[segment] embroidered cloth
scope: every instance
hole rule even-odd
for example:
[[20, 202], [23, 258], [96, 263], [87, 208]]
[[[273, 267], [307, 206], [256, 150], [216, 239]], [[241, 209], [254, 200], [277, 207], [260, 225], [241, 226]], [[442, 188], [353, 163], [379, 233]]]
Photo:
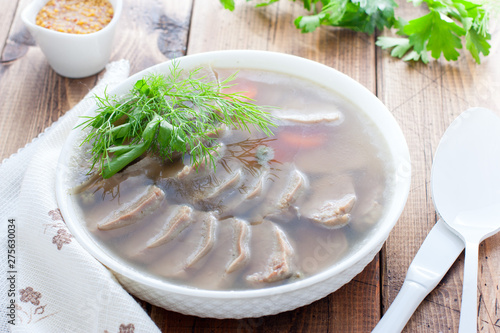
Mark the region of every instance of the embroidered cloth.
[[[4, 253], [0, 289], [1, 306], [0, 315], [0, 332], [25, 332], [118, 333], [159, 332], [157, 327], [134, 299], [116, 281], [111, 272], [86, 252], [71, 235], [66, 226], [57, 206], [55, 191], [56, 168], [60, 152], [67, 136], [81, 115], [94, 103], [91, 97], [95, 94], [102, 95], [107, 85], [109, 89], [129, 76], [129, 63], [125, 59], [108, 64], [104, 75], [95, 88], [78, 104], [29, 144], [0, 165], [0, 239], [3, 251], [14, 249], [8, 262]], [[15, 326], [8, 322], [15, 317]], [[15, 234], [15, 249], [11, 244]]]

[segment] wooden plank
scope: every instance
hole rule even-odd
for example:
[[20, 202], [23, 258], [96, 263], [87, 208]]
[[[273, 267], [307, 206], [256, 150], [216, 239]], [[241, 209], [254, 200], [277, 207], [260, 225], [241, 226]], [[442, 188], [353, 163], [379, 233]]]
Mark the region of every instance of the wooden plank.
[[151, 312], [151, 317], [163, 332], [173, 333], [178, 332], [236, 332], [240, 333], [261, 332], [361, 332], [367, 332], [379, 321], [380, 309], [378, 301], [380, 297], [379, 274], [378, 259], [374, 259], [357, 277], [336, 292], [307, 306], [294, 310], [271, 316], [233, 320], [229, 319], [225, 320], [210, 319], [184, 315], [154, 307]]
[[26, 6], [31, 2], [27, 0], [19, 0], [18, 5], [16, 8], [15, 14], [11, 23], [7, 40], [2, 50], [1, 57], [1, 63], [8, 63], [20, 58], [24, 56], [28, 50], [29, 46], [31, 46], [35, 44], [34, 40], [29, 33], [25, 27], [20, 17], [22, 12]]
[[[252, 3], [238, 3], [235, 12], [224, 11], [217, 1], [195, 1], [192, 21], [189, 37], [188, 54], [217, 50], [232, 49], [253, 49], [274, 51], [292, 54], [320, 62], [344, 72], [360, 82], [375, 93], [375, 56], [374, 39], [365, 35], [339, 29], [325, 27], [311, 34], [301, 34], [293, 24], [293, 19], [304, 12], [299, 3], [284, 1], [265, 8], [255, 9]], [[273, 316], [240, 320], [214, 320], [182, 315], [156, 308], [151, 311], [152, 318], [164, 332], [208, 331], [219, 332], [282, 332], [295, 331], [318, 332], [330, 331], [335, 332], [363, 332], [376, 325], [380, 316], [380, 294], [379, 261], [378, 255], [370, 265], [350, 283], [331, 295], [308, 306], [295, 310]]]
[[352, 77], [373, 92], [375, 92], [375, 55], [374, 38], [361, 33], [330, 27], [323, 27], [312, 33], [303, 34], [294, 26], [293, 21], [297, 16], [305, 14], [304, 10], [300, 2], [281, 1], [267, 7], [259, 8], [254, 7], [255, 2], [244, 3], [239, 1], [234, 12], [223, 10], [219, 1], [195, 1], [192, 23], [189, 37], [188, 54], [218, 50], [237, 49], [251, 49], [272, 51], [286, 53], [302, 57], [322, 63], [338, 70]]
[[[456, 62], [433, 61], [429, 65], [406, 63], [390, 57], [387, 52], [379, 51], [377, 59], [378, 74], [377, 83], [379, 97], [389, 108], [401, 126], [409, 145], [412, 161], [412, 182], [410, 194], [404, 213], [388, 239], [382, 258], [384, 262], [382, 296], [384, 313], [396, 296], [405, 278], [408, 267], [424, 239], [436, 221], [430, 188], [430, 175], [433, 156], [442, 135], [453, 119], [468, 108], [474, 106], [488, 107], [499, 113], [500, 96], [494, 93], [500, 84], [499, 65], [500, 55], [498, 51], [499, 37], [497, 32], [494, 37], [491, 55], [484, 59], [481, 66], [476, 65], [470, 56], [462, 57]], [[463, 273], [463, 256], [461, 256], [437, 288], [425, 299], [403, 332], [437, 332], [458, 331], [458, 327]], [[498, 246], [498, 237], [485, 241], [481, 247], [481, 258], [479, 282], [480, 315], [479, 326], [482, 332], [498, 332], [500, 323], [498, 310], [500, 265]], [[411, 4], [400, 3], [400, 15], [406, 18], [416, 17], [418, 13]]]
[[12, 22], [15, 17], [14, 13], [16, 13], [16, 9], [19, 3], [19, 0], [13, 0], [11, 1], [5, 1], [2, 5], [2, 11], [0, 11], [0, 22], [3, 22], [0, 26], [0, 45], [4, 46], [7, 40], [8, 35], [10, 30], [12, 26]]
[[6, 158], [30, 141], [72, 107], [70, 96], [77, 96], [72, 101], [81, 99], [95, 83], [95, 77], [79, 80], [77, 84], [72, 80], [64, 79], [53, 72], [49, 67], [39, 48], [30, 48], [23, 57], [6, 65], [2, 64], [0, 71], [0, 101], [0, 145], [1, 159]]
[[112, 60], [124, 58], [130, 61], [132, 74], [149, 67], [173, 58], [185, 55], [192, 8], [192, 0], [174, 1], [155, 1], [141, 0], [137, 1], [124, 2], [124, 11], [117, 32]]
[[[10, 61], [0, 64], [0, 137], [0, 159], [6, 158], [30, 141], [77, 103], [96, 84], [98, 75], [82, 79], [69, 79], [61, 77], [51, 70], [46, 60], [38, 47], [31, 45], [30, 39], [18, 37], [27, 35], [27, 31], [20, 21], [19, 13], [29, 1], [22, 0], [16, 14], [4, 12], [5, 17], [14, 17], [7, 42], [1, 53], [4, 58]], [[172, 57], [185, 54], [191, 11], [191, 1], [167, 2], [152, 2], [145, 0], [124, 4], [124, 10], [118, 26], [111, 60], [126, 58], [131, 62], [131, 74]]]

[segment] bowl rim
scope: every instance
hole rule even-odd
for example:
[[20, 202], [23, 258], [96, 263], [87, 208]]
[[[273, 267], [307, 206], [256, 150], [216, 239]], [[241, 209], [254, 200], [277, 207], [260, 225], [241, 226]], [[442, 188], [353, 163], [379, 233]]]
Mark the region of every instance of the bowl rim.
[[[360, 107], [375, 124], [378, 128], [383, 127], [390, 132], [380, 132], [386, 141], [394, 164], [394, 190], [391, 199], [391, 204], [385, 216], [385, 220], [374, 229], [373, 236], [367, 240], [353, 253], [338, 263], [322, 271], [304, 279], [278, 286], [244, 290], [214, 290], [198, 289], [194, 287], [173, 284], [155, 277], [146, 275], [142, 272], [113, 257], [108, 253], [102, 250], [88, 234], [85, 228], [78, 224], [78, 219], [73, 217], [64, 177], [73, 142], [79, 133], [73, 130], [64, 145], [57, 165], [56, 196], [59, 207], [69, 229], [80, 245], [99, 261], [113, 271], [144, 285], [168, 292], [201, 298], [224, 299], [247, 299], [288, 293], [313, 286], [341, 273], [356, 264], [385, 241], [402, 213], [409, 193], [411, 177], [411, 169], [409, 149], [403, 134], [393, 115], [375, 95], [355, 80], [337, 70], [317, 62], [289, 54], [268, 51], [246, 50], [226, 50], [194, 54], [174, 59], [179, 62], [182, 68], [193, 68], [192, 64], [200, 66], [219, 61], [242, 62], [241, 68], [258, 68], [265, 64], [269, 69], [270, 63], [279, 66], [274, 71], [287, 74], [283, 69], [288, 64], [293, 64], [292, 72], [304, 74], [301, 77], [321, 85], [325, 85], [311, 77], [309, 73], [320, 73], [321, 78], [339, 81], [339, 91], [330, 87], [331, 89], [356, 105], [370, 106], [376, 115], [371, 117], [365, 109]], [[161, 72], [163, 68], [168, 69], [172, 62], [170, 60], [148, 68], [133, 75], [116, 86], [109, 93], [114, 94], [128, 87], [128, 91], [138, 79], [151, 72]], [[355, 99], [344, 96], [349, 91]], [[215, 67], [232, 67], [223, 65]], [[95, 106], [86, 111], [94, 110]]]
[[34, 0], [23, 9], [21, 16], [23, 23], [33, 31], [37, 31], [51, 35], [55, 37], [72, 38], [79, 40], [98, 37], [100, 35], [108, 32], [108, 30], [112, 30], [118, 22], [122, 12], [123, 6], [123, 0], [107, 0], [111, 3], [114, 12], [111, 21], [101, 29], [97, 31], [85, 34], [80, 34], [61, 32], [39, 26], [30, 17], [34, 11], [35, 19], [37, 14], [49, 0]]

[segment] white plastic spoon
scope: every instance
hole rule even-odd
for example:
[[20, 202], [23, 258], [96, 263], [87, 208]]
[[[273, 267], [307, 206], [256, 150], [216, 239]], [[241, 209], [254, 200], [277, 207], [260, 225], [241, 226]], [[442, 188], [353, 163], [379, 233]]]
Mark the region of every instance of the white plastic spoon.
[[461, 239], [440, 219], [429, 233], [418, 251], [409, 268], [404, 282], [397, 296], [389, 308], [375, 328], [373, 329], [372, 333], [396, 333], [401, 332], [412, 315], [424, 298], [435, 288], [463, 250], [464, 245]]
[[478, 254], [479, 244], [486, 238], [500, 231], [500, 118], [487, 109], [475, 108], [466, 111], [454, 120], [443, 136], [436, 152], [432, 169], [431, 182], [434, 204], [439, 214], [443, 219], [465, 242], [465, 260], [464, 275], [459, 333], [468, 333], [477, 332], [477, 288]]

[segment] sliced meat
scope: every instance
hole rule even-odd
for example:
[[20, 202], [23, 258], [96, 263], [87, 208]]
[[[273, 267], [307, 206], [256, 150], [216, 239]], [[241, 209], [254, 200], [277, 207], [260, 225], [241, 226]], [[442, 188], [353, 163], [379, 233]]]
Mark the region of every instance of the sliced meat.
[[[292, 184], [293, 178], [291, 175], [295, 174], [296, 168], [291, 164], [282, 164], [280, 172], [285, 176], [277, 177], [275, 171], [271, 169], [263, 169], [259, 177], [243, 196], [244, 199], [238, 207], [234, 207], [234, 210], [229, 212], [229, 214], [244, 214], [247, 221], [252, 225], [261, 223], [265, 219], [276, 221], [289, 220], [290, 214], [295, 217], [295, 209], [289, 209], [290, 205], [281, 203], [287, 199], [286, 192], [293, 192]], [[297, 189], [296, 195], [291, 194], [288, 198], [291, 199], [290, 203], [301, 196], [302, 190]]]
[[[129, 178], [145, 172], [159, 174], [162, 168], [162, 163], [156, 158], [146, 155], [135, 163], [128, 166], [108, 179], [103, 179], [97, 170], [85, 181], [71, 189], [71, 194], [76, 194], [84, 192], [91, 189], [96, 189], [103, 188], [106, 190], [110, 190]], [[155, 178], [154, 174], [149, 178]]]
[[278, 118], [285, 121], [295, 122], [305, 124], [328, 123], [341, 120], [341, 116], [342, 116], [340, 112], [323, 112], [325, 113], [308, 114], [304, 114], [282, 113], [277, 115]]
[[196, 168], [192, 166], [188, 165], [186, 165], [177, 175], [177, 176], [179, 179], [183, 179], [196, 172]]
[[317, 212], [308, 217], [314, 222], [326, 227], [331, 228], [339, 228], [344, 226], [349, 223], [351, 217], [350, 213], [356, 201], [356, 197], [353, 193], [345, 196], [339, 200], [325, 202]]
[[364, 232], [368, 229], [372, 227], [379, 221], [382, 216], [383, 212], [383, 207], [378, 201], [374, 200], [364, 205], [360, 204], [357, 204], [357, 218], [352, 220], [351, 227], [355, 230], [359, 232]]
[[277, 205], [278, 209], [285, 209], [291, 206], [305, 188], [307, 184], [306, 183], [306, 179], [304, 175], [296, 169], [293, 170], [287, 187], [278, 201]]
[[101, 175], [96, 171], [93, 174], [80, 184], [70, 189], [70, 194], [79, 194], [88, 190], [91, 188], [95, 187], [96, 185], [98, 186], [99, 182], [103, 180]]
[[247, 200], [252, 199], [261, 195], [263, 191], [264, 183], [268, 176], [269, 172], [266, 170], [262, 172], [261, 173], [256, 183], [253, 188], [249, 191], [246, 197]]
[[274, 230], [276, 238], [276, 244], [275, 249], [268, 262], [266, 272], [260, 272], [247, 276], [247, 281], [257, 283], [269, 283], [283, 280], [289, 278], [293, 275], [292, 263], [293, 259], [294, 251], [285, 234], [278, 226], [274, 225]]
[[248, 177], [253, 181], [251, 183], [245, 180], [248, 187], [244, 185], [239, 186], [237, 191], [233, 191], [229, 196], [225, 197], [222, 203], [222, 209], [221, 218], [230, 218], [234, 216], [240, 216], [244, 215], [247, 222], [252, 225], [251, 221], [248, 219], [254, 219], [254, 215], [258, 216], [262, 219], [262, 214], [259, 214], [262, 198], [261, 193], [268, 188], [267, 180], [268, 170], [263, 170], [258, 178], [252, 180], [252, 176]]
[[312, 218], [313, 215], [318, 214], [324, 206], [327, 211], [329, 206], [333, 207], [335, 205], [327, 205], [328, 202], [336, 202], [351, 195], [357, 195], [354, 186], [354, 181], [351, 175], [347, 174], [342, 175], [330, 175], [313, 179], [310, 183], [310, 190], [308, 196], [301, 202], [300, 209], [300, 215], [307, 218]]
[[249, 245], [251, 233], [250, 228], [247, 222], [243, 220], [237, 219], [233, 219], [233, 225], [235, 237], [234, 236], [235, 247], [234, 251], [235, 255], [234, 259], [230, 261], [226, 267], [226, 273], [231, 273], [243, 267], [247, 262], [250, 257], [250, 252]]
[[195, 264], [211, 251], [214, 245], [216, 236], [216, 230], [218, 221], [214, 213], [210, 212], [211, 213], [207, 213], [204, 219], [204, 234], [201, 242], [198, 248], [187, 260], [185, 268], [188, 268]]
[[145, 168], [146, 169], [161, 169], [162, 165], [160, 161], [152, 156], [147, 155], [135, 163], [128, 166], [120, 172], [115, 175], [122, 177], [125, 176], [129, 176], [133, 175], [138, 172], [143, 172]]
[[225, 192], [235, 188], [240, 182], [242, 178], [242, 173], [241, 169], [239, 169], [231, 175], [228, 179], [218, 186], [215, 189], [210, 195], [208, 195], [206, 199], [212, 199], [220, 196], [225, 193]]
[[147, 248], [153, 248], [164, 244], [170, 241], [179, 235], [184, 229], [188, 227], [192, 220], [192, 213], [193, 211], [191, 207], [185, 205], [181, 205], [175, 212], [174, 215], [168, 222], [167, 227], [159, 237], [158, 237], [149, 244], [148, 244]]
[[[192, 175], [197, 173], [197, 171], [206, 169], [207, 163], [210, 165], [211, 161], [210, 157], [200, 159], [197, 165], [187, 165], [177, 174], [177, 178], [181, 180], [185, 179]], [[209, 152], [210, 156], [216, 161], [220, 160], [225, 152], [226, 148], [225, 144], [220, 144]]]
[[147, 190], [145, 194], [134, 201], [128, 204], [121, 210], [112, 214], [113, 215], [97, 225], [98, 229], [103, 230], [110, 230], [130, 225], [141, 219], [145, 216], [148, 215], [157, 209], [161, 204], [165, 196], [164, 192], [159, 187], [152, 185]]

